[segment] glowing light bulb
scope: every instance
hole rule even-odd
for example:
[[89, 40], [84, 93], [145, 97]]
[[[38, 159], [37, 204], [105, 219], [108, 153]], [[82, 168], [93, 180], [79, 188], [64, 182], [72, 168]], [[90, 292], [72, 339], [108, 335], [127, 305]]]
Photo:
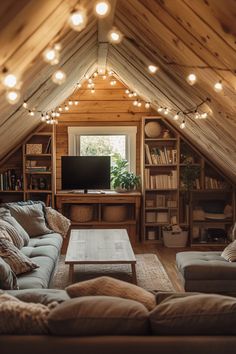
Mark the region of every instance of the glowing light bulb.
[[95, 93], [95, 89], [93, 89], [92, 88], [91, 93]]
[[19, 102], [20, 98], [20, 94], [19, 91], [15, 90], [10, 90], [6, 92], [6, 98], [8, 102], [9, 103], [13, 105]]
[[158, 69], [158, 67], [153, 65], [149, 65], [148, 68], [149, 72], [152, 74], [156, 73], [156, 72]]
[[103, 77], [103, 80], [106, 80], [107, 76], [105, 75], [103, 75], [102, 79]]
[[24, 101], [22, 105], [24, 107], [22, 108], [27, 108], [28, 106], [27, 102]]
[[63, 108], [62, 110], [62, 107], [59, 107], [58, 110], [60, 112], [62, 112]]
[[96, 72], [94, 72], [93, 77], [97, 77], [98, 75], [98, 73]]
[[217, 92], [217, 93], [222, 91], [223, 87], [221, 80], [219, 82], [215, 83], [214, 88], [215, 92]]
[[114, 28], [113, 29], [109, 31], [108, 36], [108, 40], [112, 43], [118, 44], [119, 43], [122, 41], [123, 37], [122, 33], [118, 30], [118, 29]]
[[58, 56], [58, 52], [53, 48], [47, 48], [43, 53], [43, 57], [44, 61], [50, 63], [50, 64], [54, 62], [54, 61], [57, 57]]
[[73, 101], [71, 100], [70, 99], [68, 103], [71, 107], [73, 105]]
[[145, 103], [145, 108], [148, 109], [150, 108], [150, 103], [148, 102]]
[[163, 107], [158, 107], [157, 111], [160, 113], [163, 111]]
[[134, 96], [132, 92], [131, 91], [128, 95], [129, 99], [130, 98]]
[[77, 100], [73, 102], [75, 103], [74, 104], [77, 106], [79, 103], [79, 101]]
[[69, 111], [69, 108], [66, 104], [64, 107], [65, 111]]
[[127, 88], [125, 91], [126, 94], [129, 94], [130, 92]]
[[81, 88], [81, 84], [79, 83], [77, 83], [76, 86], [77, 88]]
[[205, 111], [204, 114], [203, 112], [200, 116], [201, 119], [206, 119], [208, 115]]
[[113, 76], [114, 73], [111, 69], [108, 73], [109, 76]]
[[169, 111], [169, 109], [167, 108], [164, 109], [164, 114], [167, 115], [168, 115]]
[[69, 18], [68, 22], [70, 27], [74, 30], [79, 32], [80, 31], [84, 29], [86, 25], [87, 19], [86, 13], [84, 9], [82, 9], [72, 12]]
[[192, 73], [188, 75], [186, 81], [187, 79], [188, 84], [192, 86], [193, 85], [195, 84], [197, 80], [197, 76], [193, 73]]
[[57, 84], [60, 85], [64, 83], [66, 79], [66, 74], [61, 70], [57, 70], [52, 76], [52, 81]]
[[138, 105], [138, 101], [136, 99], [134, 102], [133, 100], [133, 105], [136, 106]]
[[180, 128], [183, 129], [186, 127], [186, 124], [184, 120], [180, 125]]
[[135, 92], [133, 92], [133, 96], [137, 97], [137, 93]]
[[107, 1], [100, 1], [98, 2], [97, 2], [95, 6], [95, 10], [96, 14], [100, 17], [104, 17], [108, 15], [110, 10], [110, 3]]
[[179, 113], [176, 113], [174, 117], [172, 118], [177, 121], [179, 118]]
[[200, 114], [197, 112], [195, 112], [194, 117], [195, 119], [199, 119], [200, 118]]
[[111, 82], [110, 80], [110, 85], [113, 86], [115, 86], [117, 82], [115, 81], [117, 80], [112, 80]]
[[41, 121], [44, 122], [46, 121], [46, 117], [42, 114], [41, 115]]
[[15, 75], [11, 74], [6, 74], [3, 78], [2, 82], [5, 87], [8, 88], [14, 88], [17, 84], [17, 79]]
[[35, 112], [31, 110], [29, 110], [29, 114], [30, 116], [34, 116], [35, 114]]
[[142, 103], [140, 102], [138, 102], [137, 106], [140, 107], [142, 106]]

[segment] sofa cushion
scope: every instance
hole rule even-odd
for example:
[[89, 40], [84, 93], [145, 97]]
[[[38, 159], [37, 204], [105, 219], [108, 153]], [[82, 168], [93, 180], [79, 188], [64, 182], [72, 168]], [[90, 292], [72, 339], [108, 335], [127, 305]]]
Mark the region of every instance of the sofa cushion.
[[54, 209], [50, 207], [45, 207], [45, 214], [47, 222], [50, 228], [51, 229], [55, 232], [60, 234], [64, 237], [66, 237], [71, 224], [71, 221], [63, 215]]
[[51, 312], [48, 318], [48, 322], [51, 333], [58, 335], [79, 336], [108, 335], [135, 335], [147, 334], [148, 330], [148, 311], [144, 306], [136, 301], [113, 297], [105, 296], [88, 296], [69, 300], [59, 305], [53, 310]]
[[6, 232], [9, 236], [11, 242], [12, 241], [15, 246], [19, 249], [21, 249], [24, 245], [24, 241], [23, 239], [15, 227], [14, 228], [11, 224], [4, 220], [0, 219], [0, 228]]
[[24, 242], [24, 245], [27, 245], [29, 241], [29, 236], [27, 232], [24, 229], [11, 214], [9, 210], [5, 208], [0, 208], [0, 219], [1, 219], [7, 222], [13, 226], [18, 232], [19, 234], [22, 238]]
[[48, 333], [48, 325], [47, 318], [50, 311], [48, 307], [44, 305], [40, 304], [28, 303], [23, 302], [12, 296], [8, 294], [0, 294], [0, 334], [44, 334]]
[[207, 251], [208, 252], [194, 251], [188, 252], [181, 252], [177, 253], [176, 257], [176, 261], [178, 269], [182, 275], [185, 280], [217, 280], [215, 281], [224, 280], [236, 280], [236, 267], [234, 263], [227, 262], [222, 256], [221, 258], [221, 252]]
[[48, 257], [50, 258], [56, 263], [58, 256], [58, 250], [56, 247], [49, 245], [44, 245], [46, 246], [42, 246], [28, 247], [30, 246], [24, 247], [20, 250], [23, 254], [33, 260], [34, 259], [37, 257]]
[[12, 216], [16, 219], [21, 226], [26, 230], [30, 237], [33, 237], [41, 235], [50, 233], [51, 231], [47, 226], [45, 220], [43, 208], [42, 204], [38, 203], [30, 205], [22, 205], [14, 204], [14, 203], [8, 206], [8, 207]]
[[33, 238], [30, 239], [28, 246], [31, 247], [46, 246], [50, 245], [53, 246], [59, 250], [57, 251], [60, 251], [62, 244], [62, 237], [60, 234], [56, 233], [51, 233], [53, 234], [48, 234], [40, 236]]
[[7, 293], [15, 297], [20, 300], [25, 302], [40, 303], [47, 306], [48, 305], [54, 302], [60, 303], [70, 299], [70, 298], [65, 290], [53, 289], [24, 289], [22, 290], [8, 290]]
[[3, 289], [18, 289], [17, 279], [15, 274], [11, 269], [9, 265], [5, 262], [3, 258], [0, 257], [0, 288]]
[[153, 309], [156, 305], [155, 296], [151, 293], [142, 288], [124, 281], [118, 280], [111, 277], [103, 276], [97, 278], [73, 284], [67, 287], [66, 290], [71, 297], [85, 296], [92, 295], [99, 295], [112, 296], [129, 299], [137, 301], [141, 303], [149, 310]]
[[18, 277], [17, 276], [19, 289], [25, 289], [48, 288], [55, 268], [55, 262], [52, 258], [44, 256], [37, 256], [30, 259], [40, 266], [36, 269], [31, 272], [20, 275]]
[[0, 239], [0, 255], [4, 260], [7, 264], [8, 263], [12, 270], [16, 275], [28, 272], [35, 269], [39, 267], [39, 266], [22, 253], [19, 249], [15, 247], [12, 243], [7, 240], [3, 239]]
[[197, 294], [181, 298], [171, 298], [164, 301], [151, 312], [149, 317], [152, 331], [153, 334], [170, 335], [224, 335], [236, 334], [236, 298], [212, 294]]
[[221, 257], [223, 257], [226, 261], [231, 262], [235, 262], [236, 260], [236, 240], [234, 241], [227, 246], [223, 251], [221, 255]]

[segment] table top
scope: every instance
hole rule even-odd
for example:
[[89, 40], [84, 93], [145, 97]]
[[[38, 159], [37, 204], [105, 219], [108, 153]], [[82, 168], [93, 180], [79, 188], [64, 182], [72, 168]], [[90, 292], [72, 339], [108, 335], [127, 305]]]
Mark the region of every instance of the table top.
[[126, 229], [72, 229], [71, 231], [69, 243], [66, 255], [65, 264], [123, 264], [127, 263], [129, 264], [136, 263], [136, 260]]

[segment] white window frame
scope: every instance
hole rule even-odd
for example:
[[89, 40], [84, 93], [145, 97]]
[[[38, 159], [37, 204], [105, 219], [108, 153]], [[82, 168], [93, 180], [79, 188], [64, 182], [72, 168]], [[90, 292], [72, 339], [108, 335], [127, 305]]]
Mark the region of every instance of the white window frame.
[[80, 140], [80, 135], [127, 135], [127, 159], [129, 163], [129, 170], [136, 173], [136, 144], [137, 126], [111, 126], [107, 127], [101, 126], [95, 126], [91, 127], [68, 127], [68, 150], [69, 156], [79, 156]]

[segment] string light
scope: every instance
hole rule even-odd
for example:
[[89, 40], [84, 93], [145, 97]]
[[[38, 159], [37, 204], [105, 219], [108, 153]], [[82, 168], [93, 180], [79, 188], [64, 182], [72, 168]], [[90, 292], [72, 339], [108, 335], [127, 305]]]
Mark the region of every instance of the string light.
[[30, 116], [34, 116], [35, 114], [35, 112], [31, 110], [29, 110], [28, 113]]
[[59, 113], [60, 112], [64, 111], [63, 110], [61, 106], [59, 107], [58, 108]]
[[25, 100], [22, 105], [24, 109], [25, 107], [25, 110], [28, 106], [27, 102]]
[[61, 45], [58, 43], [51, 47], [50, 47], [44, 50], [43, 54], [43, 58], [45, 62], [52, 64], [50, 65], [55, 65], [59, 63], [59, 56], [60, 58], [59, 52], [61, 49]]
[[206, 119], [208, 115], [205, 111], [204, 113], [200, 114], [200, 118], [205, 119]]
[[65, 72], [61, 70], [57, 70], [52, 76], [52, 81], [56, 84], [61, 85], [65, 82], [66, 78], [66, 76]]
[[158, 107], [157, 111], [160, 113], [163, 111], [163, 107]]
[[138, 102], [137, 106], [140, 107], [142, 106], [142, 103], [140, 102]]
[[95, 93], [95, 89], [92, 89], [91, 92], [92, 93], [94, 94]]
[[138, 101], [136, 99], [134, 102], [133, 100], [133, 105], [136, 106], [138, 105]]
[[167, 108], [164, 109], [164, 114], [167, 115], [168, 115], [169, 111], [169, 109]]
[[184, 119], [180, 125], [180, 129], [184, 129], [186, 127], [186, 123]]
[[217, 91], [217, 93], [222, 91], [223, 87], [222, 82], [220, 79], [216, 84], [215, 82], [214, 89], [216, 93]]
[[65, 111], [69, 111], [69, 107], [66, 105], [65, 104], [64, 109]]
[[111, 69], [108, 73], [108, 76], [113, 76], [114, 74], [114, 73]]
[[179, 118], [179, 115], [180, 113], [179, 112], [175, 114], [173, 118], [176, 122]]
[[85, 28], [87, 21], [87, 17], [85, 9], [80, 8], [80, 9], [71, 13], [68, 20], [69, 26], [74, 30], [79, 32], [83, 30]]
[[191, 85], [191, 86], [195, 84], [197, 80], [197, 78], [195, 74], [193, 73], [192, 73], [188, 75], [186, 79], [189, 85]]
[[68, 103], [71, 107], [73, 105], [73, 101], [71, 100], [69, 100]]
[[108, 78], [106, 77], [108, 76], [104, 75], [102, 76], [103, 80], [106, 80]]
[[97, 3], [95, 5], [95, 11], [96, 15], [103, 18], [107, 16], [109, 14], [110, 10], [110, 3], [107, 1], [97, 1]]
[[75, 103], [74, 104], [77, 106], [79, 103], [79, 101], [77, 100], [73, 102]]
[[151, 74], [155, 74], [158, 69], [158, 67], [153, 65], [149, 65], [148, 68], [148, 69]]
[[110, 85], [113, 86], [115, 86], [117, 82], [116, 80], [112, 80], [111, 82], [110, 80]]
[[148, 102], [145, 103], [145, 108], [148, 109], [150, 108], [150, 103]]

